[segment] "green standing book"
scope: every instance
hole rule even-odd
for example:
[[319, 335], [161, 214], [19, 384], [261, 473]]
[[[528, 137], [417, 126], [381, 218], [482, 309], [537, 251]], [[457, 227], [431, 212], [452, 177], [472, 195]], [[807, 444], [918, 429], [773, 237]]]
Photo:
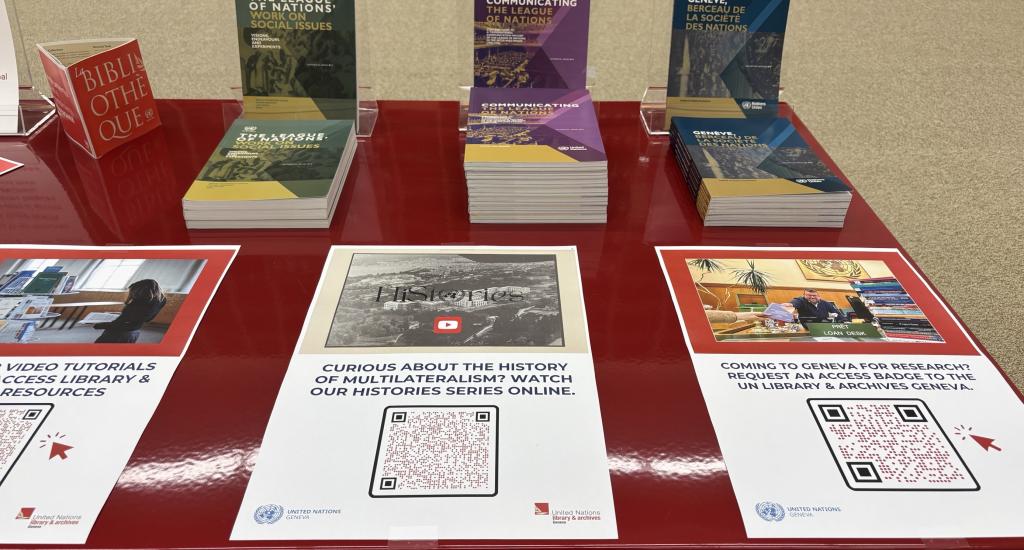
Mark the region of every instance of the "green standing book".
[[59, 284], [67, 274], [66, 272], [47, 272], [45, 271], [38, 274], [26, 285], [22, 291], [23, 294], [28, 294], [45, 295], [52, 294], [56, 292]]
[[355, 119], [357, 104], [355, 0], [236, 0], [237, 25], [245, 116], [250, 119]]

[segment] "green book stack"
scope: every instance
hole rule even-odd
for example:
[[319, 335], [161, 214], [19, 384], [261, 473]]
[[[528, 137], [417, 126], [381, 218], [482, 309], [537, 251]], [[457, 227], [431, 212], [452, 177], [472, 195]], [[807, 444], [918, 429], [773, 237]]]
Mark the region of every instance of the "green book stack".
[[187, 227], [193, 229], [216, 228], [324, 228], [329, 226], [356, 149], [353, 120], [263, 120], [241, 119], [233, 123], [184, 197], [183, 209]]

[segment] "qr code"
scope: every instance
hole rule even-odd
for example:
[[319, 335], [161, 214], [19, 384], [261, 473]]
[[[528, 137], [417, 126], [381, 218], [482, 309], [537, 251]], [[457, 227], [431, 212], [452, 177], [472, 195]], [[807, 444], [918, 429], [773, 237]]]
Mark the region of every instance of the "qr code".
[[384, 410], [370, 490], [370, 497], [493, 496], [497, 494], [498, 437], [498, 409], [494, 406], [392, 406]]
[[53, 404], [8, 404], [0, 403], [0, 486], [5, 481], [16, 463], [22, 455], [37, 433], [43, 422], [53, 408]]
[[948, 437], [925, 403], [918, 399], [808, 399], [808, 403], [823, 436], [848, 487], [853, 490], [950, 491], [974, 491], [981, 487]]

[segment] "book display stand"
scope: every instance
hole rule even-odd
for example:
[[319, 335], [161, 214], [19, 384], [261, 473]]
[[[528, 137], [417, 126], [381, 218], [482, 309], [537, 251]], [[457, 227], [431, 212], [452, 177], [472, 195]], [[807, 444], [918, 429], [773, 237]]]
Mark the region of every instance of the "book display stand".
[[29, 47], [24, 42], [15, 2], [9, 0], [5, 3], [0, 3], [0, 6], [6, 7], [8, 20], [10, 24], [10, 31], [14, 44], [14, 51], [16, 59], [18, 83], [19, 101], [17, 112], [18, 123], [16, 131], [9, 133], [0, 132], [0, 136], [28, 136], [32, 134], [56, 114], [56, 107], [50, 99], [44, 96], [34, 87], [29, 65], [25, 56], [25, 51], [35, 51], [34, 47]]
[[667, 90], [666, 86], [671, 35], [671, 20], [673, 8], [673, 0], [649, 0], [649, 16], [646, 21], [643, 35], [647, 37], [648, 43], [645, 49], [648, 58], [636, 60], [642, 61], [645, 79], [649, 84], [640, 97], [640, 117], [646, 132], [651, 136], [668, 136], [666, 115], [667, 99]]
[[371, 11], [369, 7], [372, 0], [355, 0], [357, 46], [356, 50], [357, 64], [357, 101], [356, 136], [363, 138], [370, 137], [373, 133], [379, 114], [374, 75], [374, 62], [369, 34], [372, 23]]

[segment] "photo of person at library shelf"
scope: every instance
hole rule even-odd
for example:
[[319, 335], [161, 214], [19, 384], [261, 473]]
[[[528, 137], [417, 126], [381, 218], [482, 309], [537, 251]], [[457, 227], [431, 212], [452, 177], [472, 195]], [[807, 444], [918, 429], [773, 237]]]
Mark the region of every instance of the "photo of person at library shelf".
[[205, 260], [180, 259], [11, 259], [0, 262], [0, 344], [156, 344], [161, 342], [205, 264]]
[[873, 260], [715, 259], [697, 258], [686, 261], [715, 339], [720, 342], [745, 341], [834, 342], [846, 341], [867, 342], [943, 342], [942, 337], [883, 261]]

